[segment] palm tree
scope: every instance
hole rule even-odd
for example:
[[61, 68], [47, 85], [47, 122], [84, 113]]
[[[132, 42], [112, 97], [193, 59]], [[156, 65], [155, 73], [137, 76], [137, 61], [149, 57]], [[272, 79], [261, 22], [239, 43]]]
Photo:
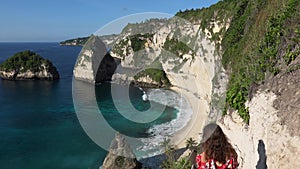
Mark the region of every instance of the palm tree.
[[190, 139], [189, 137], [186, 141], [186, 148], [190, 149], [190, 150], [196, 147], [197, 143], [195, 139], [194, 141], [194, 139], [190, 137]]
[[168, 138], [164, 138], [163, 142], [161, 142], [161, 146], [163, 147], [165, 151], [170, 150], [174, 149], [173, 148], [173, 147], [170, 143], [170, 139]]
[[176, 162], [174, 154], [175, 147], [174, 146], [170, 144], [170, 139], [166, 138], [165, 137], [162, 143], [161, 141], [161, 145], [164, 149], [164, 153], [166, 158], [161, 165], [161, 168], [168, 169], [173, 169]]

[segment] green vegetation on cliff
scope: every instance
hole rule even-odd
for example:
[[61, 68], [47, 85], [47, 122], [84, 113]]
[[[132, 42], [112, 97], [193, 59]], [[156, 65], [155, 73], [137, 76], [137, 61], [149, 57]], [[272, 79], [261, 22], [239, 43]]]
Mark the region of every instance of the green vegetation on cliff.
[[135, 81], [136, 80], [142, 77], [149, 77], [154, 81], [158, 83], [158, 87], [167, 87], [167, 88], [171, 86], [171, 84], [167, 76], [162, 67], [161, 63], [157, 60], [156, 60], [147, 68], [138, 73], [134, 76]]
[[[236, 110], [246, 123], [249, 123], [249, 112], [245, 105], [245, 101], [249, 100], [250, 88], [252, 84], [259, 84], [271, 76], [275, 76], [282, 71], [289, 72], [299, 69], [299, 66], [291, 65], [291, 63], [300, 53], [299, 45], [300, 39], [300, 27], [299, 23], [300, 17], [300, 2], [297, 0], [223, 0], [208, 8], [187, 10], [178, 12], [176, 16], [181, 17], [195, 23], [200, 23], [202, 30], [207, 29], [211, 32], [213, 41], [218, 40], [221, 36], [222, 58], [222, 64], [229, 74], [229, 82], [226, 97], [226, 105], [224, 111], [224, 115], [230, 107]], [[223, 27], [220, 32], [216, 34], [212, 32], [213, 22], [219, 22], [224, 24], [222, 25], [230, 24], [229, 28], [225, 32]]]
[[[207, 8], [197, 9], [192, 9], [183, 11], [179, 11], [175, 16], [185, 19], [192, 23], [196, 24], [200, 24], [201, 29], [203, 32], [206, 28], [211, 34], [211, 40], [215, 41], [219, 41], [221, 37], [223, 37], [226, 32], [226, 30], [225, 25], [229, 24], [232, 18], [235, 14], [239, 12], [239, 7], [244, 5], [244, 0], [239, 1], [235, 0], [223, 0]], [[215, 33], [213, 31], [214, 26], [213, 22], [220, 23], [222, 27], [223, 26], [219, 32]], [[219, 44], [217, 43], [217, 45], [221, 45]]]
[[133, 35], [135, 34], [148, 33], [154, 33], [155, 29], [156, 31], [158, 27], [159, 27], [166, 24], [167, 20], [168, 19], [160, 18], [162, 19], [156, 18], [151, 18], [139, 23], [127, 23], [129, 24], [125, 26], [122, 31], [122, 34], [129, 32]]
[[299, 9], [299, 1], [295, 0], [279, 1], [245, 1], [245, 5], [240, 9], [244, 12], [240, 12], [235, 15], [229, 28], [223, 39], [222, 44], [224, 51], [222, 59], [223, 66], [231, 73], [226, 99], [227, 106], [225, 108], [226, 111], [229, 107], [236, 109], [245, 122], [249, 124], [249, 112], [245, 105], [246, 100], [248, 100], [250, 86], [256, 83], [260, 83], [270, 76], [274, 76], [287, 67], [299, 54], [299, 34], [295, 33], [300, 30], [299, 24], [295, 24], [300, 20], [300, 13], [295, 9]]
[[185, 54], [192, 54], [190, 55], [194, 56], [194, 53], [192, 49], [183, 42], [173, 38], [167, 38], [164, 44], [163, 48], [168, 51], [174, 54], [175, 54], [181, 58]]
[[[113, 46], [112, 51], [124, 59], [125, 57], [125, 55], [130, 53], [128, 45], [128, 44], [130, 40], [131, 45], [130, 47], [132, 48], [133, 52], [137, 52], [141, 50], [145, 49], [145, 48], [147, 41], [147, 40], [151, 40], [153, 36], [153, 34], [147, 33], [143, 34], [137, 34], [129, 36], [121, 40]], [[124, 50], [126, 50], [125, 52], [126, 54], [124, 54]]]
[[145, 33], [147, 34], [139, 34], [130, 36], [131, 44], [134, 52], [136, 52], [140, 50], [144, 49], [147, 42], [147, 38], [148, 40], [151, 39], [153, 36], [153, 34]]
[[21, 72], [25, 72], [28, 70], [32, 71], [33, 72], [37, 72], [41, 70], [43, 70], [42, 69], [41, 65], [50, 66], [52, 67], [52, 63], [48, 60], [43, 58], [39, 55], [31, 51], [27, 50], [26, 51], [20, 52], [17, 53], [8, 59], [0, 65], [0, 70], [3, 71], [11, 71], [16, 70]]
[[149, 76], [151, 79], [159, 84], [159, 86], [170, 87], [171, 85], [171, 84], [168, 79], [165, 72], [162, 70], [154, 68], [150, 68], [146, 69], [140, 72], [135, 76], [134, 77], [135, 81], [136, 80], [141, 77], [145, 77]]

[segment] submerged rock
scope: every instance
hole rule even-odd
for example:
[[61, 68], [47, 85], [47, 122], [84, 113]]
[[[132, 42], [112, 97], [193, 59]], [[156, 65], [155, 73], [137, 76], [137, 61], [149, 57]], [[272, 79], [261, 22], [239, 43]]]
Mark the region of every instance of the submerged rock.
[[114, 139], [115, 140], [112, 140], [109, 152], [105, 159], [103, 163], [102, 169], [140, 169], [142, 168], [142, 164], [141, 163], [137, 161], [136, 157], [132, 151], [129, 144], [127, 143], [125, 139], [121, 134], [117, 133]]
[[8, 59], [0, 65], [0, 76], [2, 79], [11, 80], [55, 80], [59, 79], [59, 74], [57, 70], [49, 60], [43, 58], [39, 55], [31, 51], [27, 50], [22, 52], [17, 53], [13, 56]]

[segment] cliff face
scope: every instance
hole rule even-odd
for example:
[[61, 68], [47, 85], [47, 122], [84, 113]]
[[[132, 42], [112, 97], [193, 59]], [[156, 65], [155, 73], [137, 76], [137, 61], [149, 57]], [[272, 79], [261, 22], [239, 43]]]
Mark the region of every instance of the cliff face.
[[[299, 131], [300, 125], [299, 121], [300, 117], [300, 113], [298, 105], [300, 105], [300, 93], [299, 91], [300, 69], [292, 72], [283, 72], [266, 80], [264, 84], [257, 86], [257, 90], [250, 101], [245, 104], [249, 108], [250, 116], [249, 125], [245, 124], [236, 111], [231, 113], [219, 121], [221, 125], [235, 147], [238, 151], [241, 160], [239, 160], [241, 168], [266, 168], [265, 165], [269, 168], [289, 168], [292, 166], [299, 166], [300, 164], [298, 159], [300, 152], [300, 135]], [[300, 65], [300, 58], [297, 58], [290, 64], [295, 65]]]
[[[192, 103], [192, 109], [198, 113], [197, 118], [193, 118], [191, 123], [195, 123], [199, 126], [204, 125], [197, 120], [205, 121], [206, 117], [210, 110], [211, 96], [213, 92], [213, 87], [218, 80], [213, 81], [213, 78], [223, 69], [220, 65], [220, 55], [218, 47], [218, 42], [212, 40], [212, 33], [216, 34], [220, 31], [228, 28], [228, 25], [221, 22], [208, 21], [213, 29], [208, 28], [203, 30], [200, 24], [195, 24], [180, 18], [175, 17], [157, 25], [149, 32], [130, 32], [129, 28], [121, 34], [109, 52], [114, 59], [118, 59], [120, 63], [112, 76], [112, 81], [117, 83], [126, 84], [133, 83], [142, 87], [167, 87], [188, 97]], [[192, 137], [197, 139], [199, 131], [193, 130]], [[91, 59], [84, 65], [92, 64]], [[82, 62], [79, 56], [77, 63]], [[74, 70], [81, 69], [77, 65]], [[182, 140], [178, 139], [173, 141], [177, 142]], [[97, 46], [91, 43], [90, 46]], [[184, 129], [189, 131], [189, 128]]]
[[88, 82], [93, 83], [93, 84], [110, 80], [112, 75], [113, 74], [116, 67], [116, 63], [115, 61], [107, 52], [105, 45], [99, 37], [95, 36], [91, 36], [81, 51], [79, 55], [73, 71], [75, 79], [76, 79]]
[[[112, 80], [118, 83], [129, 83], [133, 81], [139, 85], [157, 86], [165, 78], [170, 84], [170, 88], [187, 96], [196, 106], [192, 109], [209, 121], [218, 121], [236, 149], [240, 157], [239, 161], [241, 168], [249, 169], [258, 168], [287, 168], [299, 165], [297, 158], [300, 154], [299, 141], [300, 115], [299, 108], [300, 102], [299, 87], [300, 71], [299, 63], [300, 47], [299, 21], [300, 17], [299, 10], [299, 1], [295, 0], [283, 1], [254, 1], [245, 0], [241, 1], [222, 1], [208, 8], [179, 12], [177, 16], [187, 19], [187, 21], [175, 17], [163, 23], [158, 24], [148, 32], [130, 32], [137, 29], [126, 28], [115, 42], [112, 49], [109, 53], [114, 59], [118, 59], [120, 63], [112, 76]], [[199, 133], [193, 133], [196, 137]]]
[[[202, 97], [209, 98], [212, 86], [211, 81], [215, 74], [215, 62], [219, 62], [220, 57], [215, 43], [211, 41], [209, 36], [200, 31], [200, 25], [195, 25], [185, 20], [179, 18], [175, 18], [170, 20], [161, 20], [148, 32], [135, 32], [141, 28], [137, 26], [139, 29], [134, 29], [129, 26], [126, 27], [123, 32], [115, 42], [109, 54], [117, 61], [114, 65], [120, 64], [111, 77], [112, 80], [119, 83], [128, 83], [132, 82], [138, 85], [146, 87], [175, 87], [179, 89], [183, 89], [195, 94], [197, 98]], [[74, 71], [74, 78], [83, 80], [94, 83], [101, 82], [111, 79], [104, 76], [110, 77], [111, 71], [107, 71], [107, 67], [115, 67], [108, 61], [102, 60], [102, 67], [100, 73], [103, 77], [97, 78], [100, 72], [96, 70], [102, 56], [106, 51], [100, 37], [93, 36], [87, 43], [79, 55]], [[183, 81], [202, 81], [206, 84], [196, 83], [192, 83], [189, 88]], [[210, 88], [199, 94], [198, 93], [200, 88]], [[213, 23], [219, 28], [225, 25]], [[141, 27], [148, 27], [146, 25]]]
[[[195, 25], [185, 20], [178, 18], [174, 18], [155, 28], [153, 32], [149, 32], [134, 34], [127, 31], [123, 34], [121, 39], [117, 40], [110, 53], [114, 58], [119, 58], [121, 62], [120, 67], [133, 70], [131, 73], [118, 72], [119, 76], [122, 75], [127, 77], [130, 79], [135, 79], [136, 83], [145, 84], [151, 84], [154, 86], [159, 86], [158, 83], [160, 83], [163, 76], [157, 80], [149, 69], [154, 69], [161, 70], [166, 76], [167, 81], [169, 81], [171, 86], [193, 93], [199, 97], [208, 97], [211, 93], [212, 86], [211, 81], [217, 70], [215, 63], [220, 61], [220, 56], [216, 48], [216, 44], [209, 39], [209, 37], [200, 30], [200, 25]], [[185, 83], [185, 81], [194, 82], [198, 81], [204, 83]], [[221, 27], [224, 25], [216, 25], [216, 27]], [[208, 90], [197, 90], [203, 88]], [[140, 76], [141, 71], [144, 76]]]
[[16, 53], [16, 54], [8, 59], [3, 63], [0, 66], [0, 76], [2, 79], [11, 80], [55, 80], [59, 79], [59, 74], [57, 70], [50, 61], [45, 59], [38, 55], [30, 51], [24, 51], [22, 52]]
[[[300, 153], [300, 146], [299, 142], [300, 136], [299, 130], [300, 126], [300, 115], [299, 106], [300, 102], [299, 87], [300, 71], [299, 67], [300, 61], [299, 56], [300, 52], [299, 41], [299, 22], [300, 17], [299, 8], [299, 1], [289, 0], [291, 1], [280, 1], [273, 3], [275, 1], [243, 1], [246, 3], [241, 6], [240, 18], [236, 17], [229, 27], [227, 34], [226, 41], [222, 41], [225, 50], [222, 56], [223, 65], [227, 67], [227, 71], [230, 76], [229, 86], [227, 90], [226, 104], [231, 105], [226, 110], [227, 115], [222, 118], [219, 122], [239, 154], [241, 168], [249, 169], [254, 168], [289, 168], [299, 165], [298, 157]], [[237, 38], [229, 37], [234, 33]], [[240, 30], [240, 34], [236, 32], [238, 26]]]
[[[300, 137], [298, 136], [292, 136], [288, 126], [281, 123], [282, 119], [278, 114], [282, 114], [272, 106], [278, 99], [274, 93], [266, 91], [259, 91], [252, 100], [248, 103], [250, 114], [250, 122], [247, 126], [240, 117], [234, 112], [220, 120], [220, 124], [224, 131], [227, 135], [238, 152], [240, 167], [245, 169], [258, 168], [266, 168], [265, 165], [269, 168], [289, 168], [292, 166], [296, 166], [300, 165], [298, 158], [300, 153], [300, 143], [299, 145]], [[293, 118], [299, 118], [299, 110], [297, 115]], [[299, 123], [293, 126], [299, 128]], [[292, 120], [289, 122], [293, 123], [296, 121]]]
[[[55, 67], [51, 67], [46, 65], [41, 65], [42, 70], [36, 72], [31, 70], [28, 70], [24, 72], [21, 72], [17, 70], [5, 71], [0, 71], [0, 75], [2, 79], [11, 80], [55, 80], [59, 79], [59, 75]], [[21, 69], [22, 71], [22, 68]]]

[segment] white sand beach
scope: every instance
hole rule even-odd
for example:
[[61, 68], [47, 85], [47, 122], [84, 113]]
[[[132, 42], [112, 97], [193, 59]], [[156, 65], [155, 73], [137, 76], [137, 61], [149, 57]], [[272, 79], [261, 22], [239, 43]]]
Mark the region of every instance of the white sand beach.
[[186, 146], [185, 142], [188, 138], [192, 138], [198, 142], [200, 141], [200, 134], [205, 124], [206, 124], [207, 116], [210, 110], [209, 103], [210, 105], [210, 97], [212, 89], [212, 83], [210, 73], [208, 72], [201, 59], [196, 59], [190, 64], [185, 65], [190, 67], [181, 69], [190, 71], [182, 74], [174, 74], [170, 73], [168, 77], [173, 84], [176, 84], [170, 89], [178, 93], [188, 101], [190, 105], [193, 112], [190, 121], [180, 130], [175, 133], [171, 138], [171, 143], [178, 148], [182, 148]]
[[202, 128], [204, 127], [206, 119], [207, 119], [207, 110], [210, 108], [205, 100], [198, 99], [193, 93], [186, 91], [181, 90], [175, 87], [171, 88], [171, 89], [177, 92], [182, 94], [187, 100], [190, 104], [192, 108], [192, 116], [190, 120], [185, 127], [175, 133], [171, 138], [171, 144], [175, 145], [177, 149], [178, 148], [183, 148], [187, 145], [185, 143], [188, 138], [192, 138], [198, 142], [200, 141], [200, 133], [202, 132]]

